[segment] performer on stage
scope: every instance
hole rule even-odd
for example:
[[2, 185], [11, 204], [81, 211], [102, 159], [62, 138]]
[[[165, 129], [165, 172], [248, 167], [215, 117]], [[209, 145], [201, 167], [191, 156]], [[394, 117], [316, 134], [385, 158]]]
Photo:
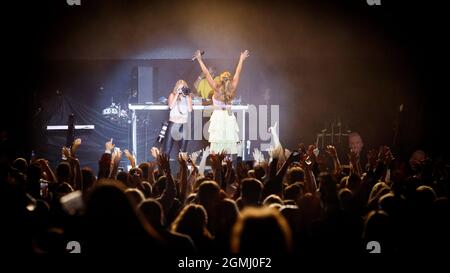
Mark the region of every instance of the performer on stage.
[[228, 154], [237, 154], [237, 143], [239, 140], [238, 134], [239, 130], [235, 117], [231, 111], [231, 100], [235, 97], [244, 60], [250, 55], [248, 50], [241, 52], [240, 57], [234, 76], [232, 77], [231, 73], [227, 71], [221, 73], [219, 78], [216, 82], [212, 77], [205, 64], [203, 63], [201, 51], [197, 50], [194, 56], [197, 60], [209, 84], [213, 89], [214, 91], [212, 99], [215, 107], [210, 119], [209, 132], [210, 149], [212, 153], [219, 153], [224, 151]]
[[186, 152], [188, 140], [187, 139], [187, 131], [188, 113], [192, 111], [192, 99], [190, 90], [187, 84], [184, 80], [178, 80], [175, 85], [173, 90], [170, 94], [168, 98], [168, 105], [170, 110], [169, 123], [166, 133], [164, 148], [164, 152], [169, 155], [171, 151], [174, 141], [180, 142], [180, 152]]

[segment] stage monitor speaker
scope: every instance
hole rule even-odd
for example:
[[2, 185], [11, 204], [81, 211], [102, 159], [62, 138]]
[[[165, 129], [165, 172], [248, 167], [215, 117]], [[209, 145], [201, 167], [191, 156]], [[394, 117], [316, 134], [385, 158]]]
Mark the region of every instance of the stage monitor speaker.
[[154, 102], [154, 93], [156, 85], [155, 78], [154, 68], [150, 66], [139, 66], [138, 69], [138, 103], [145, 103]]

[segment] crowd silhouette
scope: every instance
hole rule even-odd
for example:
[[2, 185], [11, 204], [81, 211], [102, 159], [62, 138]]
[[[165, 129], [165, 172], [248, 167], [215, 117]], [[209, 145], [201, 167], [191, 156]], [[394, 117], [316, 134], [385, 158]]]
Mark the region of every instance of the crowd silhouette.
[[[104, 254], [221, 255], [263, 255], [267, 256], [288, 255], [296, 256], [321, 255], [369, 255], [368, 243], [374, 241], [379, 245], [381, 254], [436, 253], [445, 250], [449, 241], [448, 200], [449, 165], [444, 161], [428, 157], [424, 151], [415, 151], [407, 161], [394, 155], [388, 145], [366, 151], [367, 164], [361, 165], [361, 155], [349, 149], [349, 155], [338, 155], [334, 146], [328, 146], [324, 149], [300, 144], [294, 149], [288, 150], [278, 144], [270, 150], [268, 160], [256, 149], [253, 165], [233, 161], [223, 153], [215, 154], [205, 150], [203, 156], [210, 160], [211, 171], [207, 171], [196, 162], [200, 155], [180, 153], [176, 159], [179, 166], [178, 170], [172, 170], [169, 157], [155, 148], [150, 151], [156, 161], [136, 163], [130, 152], [116, 150], [111, 139], [105, 143], [105, 153], [99, 156], [97, 175], [77, 158], [77, 149], [82, 143], [79, 138], [69, 147], [62, 147], [65, 159], [56, 166], [50, 166], [46, 159], [36, 157], [29, 160], [22, 158], [2, 162], [1, 191], [2, 247], [10, 253], [44, 253], [61, 254], [68, 253], [67, 241], [79, 242], [83, 254]], [[130, 171], [119, 171], [119, 164], [123, 154], [131, 166]], [[341, 156], [349, 157], [349, 166], [340, 165]]]

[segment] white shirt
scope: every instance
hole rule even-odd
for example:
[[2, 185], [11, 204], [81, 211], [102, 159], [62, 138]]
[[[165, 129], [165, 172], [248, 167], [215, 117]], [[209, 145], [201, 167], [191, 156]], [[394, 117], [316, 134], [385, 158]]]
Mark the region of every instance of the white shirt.
[[177, 99], [174, 105], [170, 111], [170, 115], [169, 120], [175, 123], [187, 123], [188, 117], [188, 113], [189, 111], [187, 97], [185, 96], [179, 95], [179, 99]]

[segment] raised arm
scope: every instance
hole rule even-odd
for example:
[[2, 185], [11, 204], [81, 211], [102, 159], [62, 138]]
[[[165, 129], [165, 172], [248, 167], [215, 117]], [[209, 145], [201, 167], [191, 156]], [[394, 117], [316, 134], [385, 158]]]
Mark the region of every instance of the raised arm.
[[75, 188], [75, 183], [76, 175], [75, 168], [76, 166], [74, 160], [73, 160], [71, 155], [70, 148], [64, 146], [62, 149], [63, 156], [67, 159], [66, 160], [70, 165], [71, 170], [70, 174], [70, 181], [68, 181], [71, 186]]
[[38, 163], [40, 164], [42, 169], [45, 173], [47, 177], [47, 180], [51, 182], [57, 182], [57, 181], [56, 177], [47, 160], [43, 159], [38, 159]]
[[229, 193], [228, 189], [229, 189], [231, 185], [235, 182], [235, 176], [236, 178], [235, 172], [233, 168], [232, 163], [233, 163], [231, 158], [227, 158], [226, 161], [227, 168], [225, 176], [225, 182], [226, 192]]
[[110, 172], [110, 168], [112, 157], [112, 149], [113, 149], [115, 145], [113, 143], [113, 138], [110, 139], [110, 140], [105, 143], [105, 151], [101, 157], [98, 163], [99, 165], [98, 176], [97, 174], [98, 179], [105, 178], [109, 178]]
[[126, 157], [129, 161], [132, 168], [135, 168], [136, 166], [136, 162], [134, 156], [130, 153], [128, 149], [125, 149], [124, 152]]
[[163, 207], [164, 212], [167, 213], [171, 207], [175, 198], [177, 194], [176, 186], [172, 176], [171, 173], [170, 165], [169, 160], [169, 156], [163, 153], [158, 155], [158, 162], [159, 168], [164, 171], [163, 172], [166, 177], [166, 187], [159, 199], [160, 202]]
[[191, 164], [192, 170], [188, 177], [186, 191], [185, 196], [189, 196], [190, 194], [193, 190], [193, 185], [194, 185], [198, 175], [198, 168], [196, 164], [196, 160], [198, 156], [198, 154], [197, 152], [193, 152], [189, 157], [189, 158], [188, 162]]
[[209, 71], [204, 63], [202, 59], [202, 56], [200, 50], [197, 50], [194, 55], [196, 59], [200, 65], [201, 69], [207, 80], [210, 86], [215, 90], [217, 89], [217, 84], [213, 79]]
[[[276, 175], [278, 177], [281, 179], [283, 178], [286, 173], [288, 169], [290, 164], [293, 162], [294, 162], [294, 153], [291, 153], [288, 158], [284, 162], [280, 169], [278, 171]], [[281, 153], [279, 154], [283, 154], [285, 153]]]
[[211, 165], [214, 176], [214, 179], [223, 190], [226, 190], [226, 186], [223, 180], [224, 180], [222, 176], [222, 162], [225, 157], [225, 152], [221, 151], [223, 152], [221, 152], [217, 154], [211, 154], [210, 159], [211, 157]]
[[66, 147], [63, 147], [62, 151], [67, 161], [70, 165], [72, 171], [71, 172], [70, 183], [73, 188], [77, 189], [77, 190], [81, 188], [82, 183], [81, 170], [80, 165], [78, 160], [75, 156], [71, 154], [71, 149]]
[[114, 150], [112, 153], [111, 165], [110, 170], [109, 178], [114, 179], [116, 179], [118, 171], [118, 169], [122, 155], [122, 152], [119, 148], [118, 150]]
[[243, 51], [245, 52], [241, 52], [240, 57], [232, 82], [233, 90], [236, 90], [237, 87], [239, 82], [240, 77], [240, 73], [241, 73], [244, 60], [249, 57], [249, 51], [247, 50]]
[[327, 153], [329, 154], [333, 161], [333, 174], [336, 178], [340, 173], [341, 171], [341, 167], [340, 162], [338, 157], [336, 148], [334, 146], [330, 145], [329, 144], [326, 148]]
[[183, 153], [180, 152], [177, 157], [178, 162], [179, 164], [181, 177], [180, 175], [180, 189], [179, 198], [182, 203], [183, 203], [187, 196], [187, 185], [188, 181], [187, 180], [188, 173], [187, 158], [187, 154]]
[[381, 181], [383, 181], [387, 182], [386, 179], [387, 173], [391, 166], [391, 162], [395, 159], [389, 147], [387, 146], [382, 146], [384, 147], [380, 148], [381, 155], [380, 156], [380, 161], [382, 162], [383, 166], [383, 171], [381, 179]]
[[210, 155], [210, 149], [208, 145], [203, 151], [201, 160], [199, 164], [199, 169], [198, 171], [201, 176], [204, 176], [204, 172], [206, 164], [207, 157]]
[[268, 131], [270, 132], [271, 136], [271, 138], [273, 145], [274, 148], [281, 147], [282, 147], [277, 131], [277, 122], [275, 122], [273, 126], [269, 127]]
[[71, 155], [76, 157], [76, 152], [78, 149], [78, 148], [81, 144], [81, 138], [76, 138], [78, 139], [75, 139], [70, 148], [71, 152]]
[[75, 178], [75, 185], [78, 190], [82, 189], [83, 184], [81, 172], [81, 168], [80, 163], [77, 156], [76, 157], [76, 152], [81, 144], [81, 138], [76, 138], [78, 139], [75, 139], [71, 146], [71, 155], [74, 160]]
[[351, 150], [349, 154], [348, 154], [351, 167], [351, 173], [358, 175], [360, 178], [362, 174], [362, 169], [360, 165], [360, 160], [359, 155], [352, 151]]
[[312, 159], [313, 155], [309, 155], [305, 154], [302, 157], [301, 161], [301, 165], [304, 171], [305, 177], [305, 193], [309, 192], [314, 194], [316, 192], [317, 188], [317, 184], [313, 171], [312, 166], [313, 168]]

